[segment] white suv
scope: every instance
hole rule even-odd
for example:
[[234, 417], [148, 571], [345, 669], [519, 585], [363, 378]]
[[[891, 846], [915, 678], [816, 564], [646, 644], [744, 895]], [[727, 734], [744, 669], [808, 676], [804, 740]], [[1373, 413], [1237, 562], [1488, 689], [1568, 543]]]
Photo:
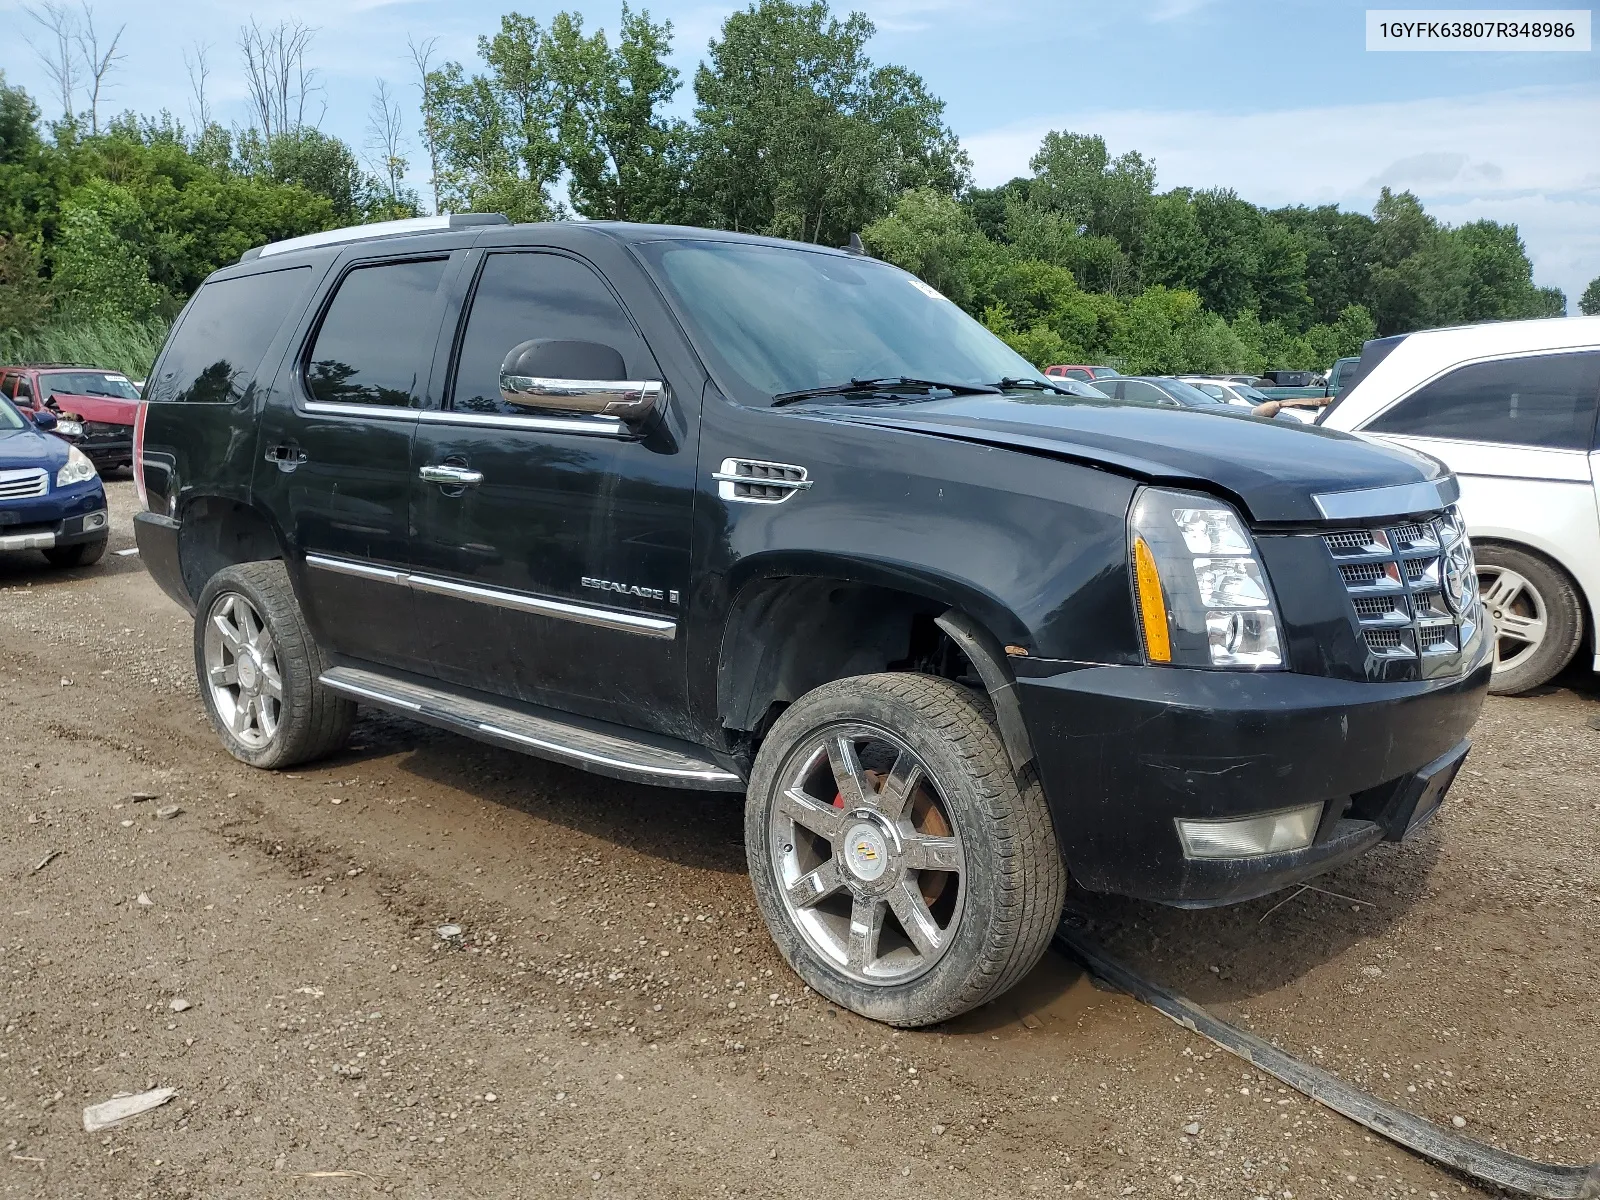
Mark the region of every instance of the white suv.
[[1586, 645], [1600, 671], [1600, 650], [1593, 631], [1600, 606], [1600, 448], [1600, 317], [1481, 324], [1368, 341], [1352, 385], [1317, 423], [1423, 451], [1444, 460], [1461, 478], [1462, 507], [1477, 554], [1480, 589], [1497, 630], [1499, 655], [1491, 690], [1502, 694], [1526, 691], [1551, 679]]

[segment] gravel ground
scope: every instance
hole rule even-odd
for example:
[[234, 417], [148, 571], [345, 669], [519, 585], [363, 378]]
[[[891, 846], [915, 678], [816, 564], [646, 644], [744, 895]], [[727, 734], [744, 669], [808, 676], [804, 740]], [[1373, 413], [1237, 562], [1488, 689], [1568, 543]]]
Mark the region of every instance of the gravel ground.
[[[901, 1034], [834, 1009], [798, 984], [765, 938], [742, 868], [740, 811], [729, 799], [619, 784], [369, 713], [341, 757], [289, 774], [256, 773], [224, 755], [203, 719], [193, 681], [189, 624], [128, 555], [68, 573], [16, 554], [0, 557], [0, 1130], [0, 1196], [222, 1199], [386, 1193], [409, 1197], [971, 1196], [1440, 1197], [1477, 1190], [1290, 1092], [1051, 955], [1014, 994], [949, 1026]], [[1072, 901], [1101, 938], [1150, 975], [1395, 1102], [1525, 1155], [1570, 1162], [1600, 1159], [1600, 978], [1593, 953], [1600, 911], [1600, 710], [1592, 676], [1576, 671], [1544, 696], [1488, 704], [1473, 755], [1443, 814], [1412, 845], [1384, 847], [1302, 893], [1204, 914], [1076, 894]], [[178, 1089], [166, 1107], [99, 1135], [82, 1132], [83, 1105], [157, 1085]], [[113, 550], [130, 547], [131, 483], [115, 482]]]

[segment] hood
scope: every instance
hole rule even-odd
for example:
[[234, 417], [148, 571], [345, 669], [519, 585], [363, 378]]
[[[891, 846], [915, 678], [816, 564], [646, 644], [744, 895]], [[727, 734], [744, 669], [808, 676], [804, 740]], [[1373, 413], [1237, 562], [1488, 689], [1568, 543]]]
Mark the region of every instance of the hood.
[[39, 431], [30, 425], [22, 430], [0, 429], [0, 470], [8, 470], [43, 467], [53, 473], [66, 463], [69, 453], [69, 445], [59, 437]]
[[91, 396], [60, 392], [55, 392], [50, 399], [61, 414], [77, 414], [85, 420], [112, 424], [133, 426], [140, 401], [106, 396]]
[[1449, 479], [1449, 468], [1431, 457], [1317, 427], [1255, 418], [1241, 409], [1236, 412], [1172, 408], [1090, 401], [1073, 397], [1010, 394], [961, 396], [943, 400], [887, 405], [808, 405], [790, 412], [1020, 449], [1098, 466], [1145, 480], [1231, 494], [1255, 522], [1324, 522], [1328, 514], [1314, 497], [1379, 488], [1402, 488]]

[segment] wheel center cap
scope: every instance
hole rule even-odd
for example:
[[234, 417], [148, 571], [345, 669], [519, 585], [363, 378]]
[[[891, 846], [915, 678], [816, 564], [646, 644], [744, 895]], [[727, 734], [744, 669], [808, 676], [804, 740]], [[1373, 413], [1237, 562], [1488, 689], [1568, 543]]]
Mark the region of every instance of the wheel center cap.
[[890, 863], [890, 848], [888, 840], [882, 830], [873, 824], [863, 821], [852, 826], [846, 836], [844, 846], [844, 860], [852, 874], [864, 882], [875, 882], [883, 876]]
[[247, 649], [238, 655], [236, 660], [239, 685], [243, 689], [247, 691], [254, 689], [259, 681], [260, 667], [254, 651]]

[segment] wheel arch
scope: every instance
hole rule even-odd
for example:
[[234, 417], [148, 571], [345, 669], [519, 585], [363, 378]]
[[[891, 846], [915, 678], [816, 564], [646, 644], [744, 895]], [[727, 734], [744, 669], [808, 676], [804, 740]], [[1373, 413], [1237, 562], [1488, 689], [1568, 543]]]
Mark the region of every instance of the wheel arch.
[[717, 664], [717, 716], [724, 729], [758, 738], [780, 709], [817, 687], [840, 678], [889, 670], [920, 671], [956, 679], [986, 691], [994, 705], [1002, 738], [1018, 770], [1034, 758], [1004, 645], [1018, 644], [1024, 635], [1022, 622], [991, 597], [959, 581], [908, 575], [904, 570], [887, 571], [876, 564], [814, 558], [806, 562], [774, 561], [745, 573], [724, 620]]
[[248, 562], [287, 559], [284, 538], [276, 523], [260, 509], [238, 498], [220, 495], [202, 495], [186, 499], [181, 515], [178, 538], [179, 562], [185, 589], [197, 601], [210, 579], [227, 567]]

